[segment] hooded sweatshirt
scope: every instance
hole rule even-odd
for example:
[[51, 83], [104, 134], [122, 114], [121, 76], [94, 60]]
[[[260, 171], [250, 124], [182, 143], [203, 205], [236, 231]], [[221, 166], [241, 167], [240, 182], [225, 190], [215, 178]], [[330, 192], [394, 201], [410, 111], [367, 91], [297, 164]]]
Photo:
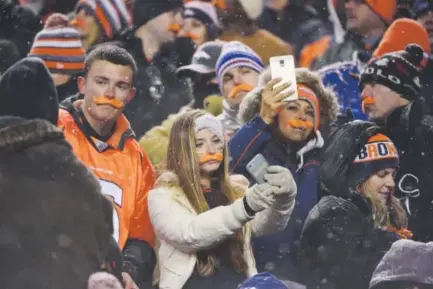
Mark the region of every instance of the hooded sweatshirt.
[[58, 112], [59, 106], [56, 88], [50, 74], [43, 61], [38, 58], [30, 57], [26, 57], [13, 65], [3, 74], [0, 80], [0, 115], [4, 116], [6, 115], [17, 116], [29, 119], [33, 119], [37, 118], [44, 119], [57, 126]]

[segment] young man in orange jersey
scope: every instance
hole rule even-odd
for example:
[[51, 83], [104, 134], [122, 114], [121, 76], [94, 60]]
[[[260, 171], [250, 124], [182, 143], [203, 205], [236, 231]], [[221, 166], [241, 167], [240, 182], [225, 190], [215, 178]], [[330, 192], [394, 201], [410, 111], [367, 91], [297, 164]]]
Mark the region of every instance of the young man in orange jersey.
[[84, 76], [78, 78], [78, 84], [80, 95], [66, 100], [61, 105], [59, 116], [59, 126], [64, 130], [65, 136], [72, 146], [75, 153], [84, 164], [97, 176], [101, 184], [103, 193], [112, 199], [114, 207], [114, 237], [123, 252], [124, 258], [123, 265], [124, 275], [127, 285], [127, 289], [137, 288], [131, 277], [137, 283], [150, 281], [155, 262], [152, 246], [154, 241], [154, 233], [149, 219], [147, 205], [147, 193], [154, 183], [154, 171], [147, 157], [140, 148], [134, 137], [134, 133], [130, 128], [129, 123], [123, 114], [124, 107], [135, 95], [134, 81], [136, 73], [136, 65], [134, 59], [126, 50], [114, 46], [104, 45], [93, 50], [85, 59]]

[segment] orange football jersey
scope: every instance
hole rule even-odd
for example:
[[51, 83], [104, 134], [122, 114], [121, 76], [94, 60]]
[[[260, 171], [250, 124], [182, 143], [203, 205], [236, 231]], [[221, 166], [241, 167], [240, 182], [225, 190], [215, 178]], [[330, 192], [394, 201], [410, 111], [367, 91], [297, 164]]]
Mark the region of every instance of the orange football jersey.
[[124, 247], [127, 239], [137, 239], [147, 241], [152, 247], [154, 240], [154, 232], [149, 218], [147, 204], [147, 193], [153, 186], [155, 179], [155, 173], [148, 158], [143, 152], [137, 142], [126, 118], [122, 114], [117, 121], [115, 132], [105, 143], [85, 133], [85, 129], [77, 109], [82, 104], [81, 99], [73, 102], [65, 102], [60, 109], [58, 126], [63, 130], [66, 138], [72, 146], [74, 152], [78, 157], [94, 174], [99, 179], [102, 189], [102, 193], [112, 198], [115, 209], [113, 213], [114, 237], [122, 250]]

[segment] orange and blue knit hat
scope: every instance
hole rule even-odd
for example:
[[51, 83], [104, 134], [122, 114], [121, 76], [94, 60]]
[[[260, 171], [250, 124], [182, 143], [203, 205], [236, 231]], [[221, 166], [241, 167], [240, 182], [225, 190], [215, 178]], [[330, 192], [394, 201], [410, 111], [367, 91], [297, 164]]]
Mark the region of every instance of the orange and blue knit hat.
[[84, 67], [85, 51], [81, 40], [79, 31], [71, 27], [68, 27], [68, 18], [64, 15], [57, 13], [55, 13], [48, 18], [42, 31], [41, 31], [36, 35], [32, 46], [28, 56], [38, 57], [44, 61], [51, 73], [56, 73], [72, 75], [82, 72]]
[[132, 28], [132, 19], [129, 11], [124, 0], [80, 0], [77, 4], [75, 10], [77, 14], [82, 8], [90, 15], [94, 16], [105, 37], [105, 40], [109, 40], [113, 39], [115, 35], [128, 28]]
[[399, 158], [397, 149], [392, 141], [386, 136], [384, 134], [378, 133], [369, 138], [357, 155], [350, 168], [349, 179], [349, 184], [355, 186], [365, 181], [368, 177], [381, 170], [388, 168], [399, 168]]

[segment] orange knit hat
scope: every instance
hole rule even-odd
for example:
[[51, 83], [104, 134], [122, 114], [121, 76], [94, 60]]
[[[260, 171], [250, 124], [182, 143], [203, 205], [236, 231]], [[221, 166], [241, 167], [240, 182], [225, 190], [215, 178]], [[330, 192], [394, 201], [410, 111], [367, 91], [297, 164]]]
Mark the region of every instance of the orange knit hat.
[[427, 30], [421, 24], [414, 20], [406, 18], [401, 18], [392, 23], [384, 34], [382, 39], [375, 51], [374, 50], [373, 56], [374, 58], [379, 57], [387, 53], [403, 50], [410, 44], [416, 44], [420, 46], [426, 53], [430, 54], [431, 51], [429, 41], [429, 36]]
[[385, 23], [390, 24], [394, 19], [394, 17], [397, 11], [397, 0], [364, 0], [365, 4], [369, 6], [371, 10], [373, 10]]

